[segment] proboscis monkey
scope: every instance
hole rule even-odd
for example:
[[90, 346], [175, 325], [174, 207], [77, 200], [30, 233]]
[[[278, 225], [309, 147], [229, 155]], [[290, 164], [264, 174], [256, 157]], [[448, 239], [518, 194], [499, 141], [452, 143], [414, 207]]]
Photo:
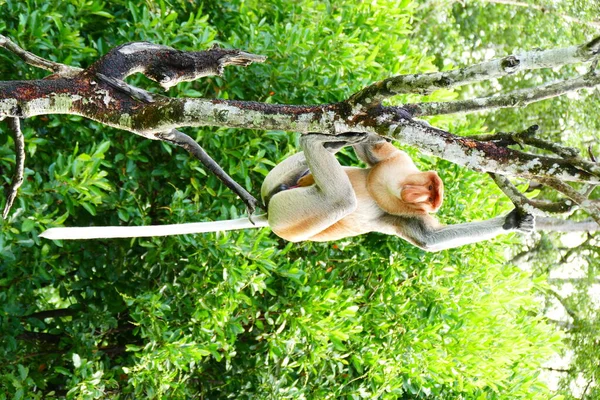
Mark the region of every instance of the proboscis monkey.
[[[490, 239], [500, 234], [515, 231], [530, 233], [534, 228], [534, 217], [514, 210], [507, 215], [484, 221], [444, 226], [429, 214], [438, 211], [443, 201], [443, 183], [435, 171], [420, 172], [407, 154], [375, 135], [360, 133], [330, 135], [309, 133], [301, 136], [300, 143], [303, 151], [288, 158], [276, 166], [267, 176], [262, 186], [261, 194], [268, 207], [267, 216], [259, 216], [254, 225], [246, 219], [201, 223], [157, 226], [127, 227], [52, 228], [40, 236], [52, 239], [89, 239], [93, 238], [159, 236], [270, 226], [277, 235], [289, 241], [330, 241], [372, 232], [378, 232], [399, 236], [426, 251], [437, 251]], [[335, 157], [335, 152], [346, 145], [353, 145], [358, 156], [368, 164], [368, 168], [342, 167]]]

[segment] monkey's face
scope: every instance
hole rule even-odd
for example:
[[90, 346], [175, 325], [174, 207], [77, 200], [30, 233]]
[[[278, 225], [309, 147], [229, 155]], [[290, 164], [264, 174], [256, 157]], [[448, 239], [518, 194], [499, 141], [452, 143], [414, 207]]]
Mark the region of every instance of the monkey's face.
[[428, 171], [415, 173], [408, 176], [400, 183], [400, 197], [402, 201], [410, 205], [414, 208], [427, 212], [435, 212], [440, 208], [443, 201], [443, 182], [435, 171]]

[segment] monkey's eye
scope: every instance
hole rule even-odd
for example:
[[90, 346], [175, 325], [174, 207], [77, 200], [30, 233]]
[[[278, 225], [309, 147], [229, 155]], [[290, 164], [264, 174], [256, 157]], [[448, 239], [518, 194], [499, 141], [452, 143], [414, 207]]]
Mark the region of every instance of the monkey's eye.
[[428, 202], [433, 202], [433, 198], [431, 197], [430, 196], [428, 200], [430, 201]]
[[432, 184], [431, 186], [430, 184], [428, 189], [431, 191], [433, 188]]

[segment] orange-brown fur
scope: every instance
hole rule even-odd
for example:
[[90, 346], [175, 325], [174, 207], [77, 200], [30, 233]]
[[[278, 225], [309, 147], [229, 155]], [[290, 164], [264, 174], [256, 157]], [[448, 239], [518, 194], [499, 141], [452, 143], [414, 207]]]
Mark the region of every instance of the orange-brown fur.
[[[428, 220], [428, 226], [433, 226], [435, 218], [429, 216], [428, 212], [435, 212], [441, 204], [443, 195], [443, 183], [434, 171], [420, 172], [409, 156], [389, 143], [384, 142], [368, 146], [368, 154], [361, 156], [373, 166], [369, 168], [340, 167], [349, 180], [350, 185], [343, 195], [339, 191], [327, 192], [331, 187], [318, 187], [312, 173], [304, 175], [300, 156], [296, 156], [278, 165], [272, 174], [273, 178], [267, 177], [263, 185], [266, 194], [283, 181], [292, 188], [274, 194], [269, 203], [269, 222], [273, 230], [278, 236], [291, 241], [311, 240], [316, 241], [327, 241], [350, 237], [374, 231], [403, 236], [402, 229], [398, 229], [397, 222], [390, 221], [389, 216], [396, 216], [410, 218], [415, 217], [422, 221]], [[325, 149], [312, 147], [310, 151], [316, 151], [319, 160], [332, 156]], [[339, 174], [334, 182], [341, 190], [343, 178]], [[324, 170], [323, 180], [327, 175], [328, 167], [325, 163]], [[292, 179], [293, 174], [302, 175], [297, 181]], [[276, 177], [281, 177], [282, 181], [277, 182]]]

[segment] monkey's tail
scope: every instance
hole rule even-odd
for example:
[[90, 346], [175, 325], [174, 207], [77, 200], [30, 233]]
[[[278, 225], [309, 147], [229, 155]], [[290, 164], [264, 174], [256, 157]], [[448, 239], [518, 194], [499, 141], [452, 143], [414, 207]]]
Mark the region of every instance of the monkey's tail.
[[48, 239], [55, 240], [74, 240], [87, 239], [120, 238], [148, 237], [200, 233], [235, 230], [254, 228], [259, 228], [269, 226], [266, 214], [262, 214], [254, 217], [252, 223], [247, 217], [237, 219], [220, 221], [178, 224], [164, 225], [136, 226], [111, 226], [89, 227], [62, 227], [48, 229], [38, 236]]

